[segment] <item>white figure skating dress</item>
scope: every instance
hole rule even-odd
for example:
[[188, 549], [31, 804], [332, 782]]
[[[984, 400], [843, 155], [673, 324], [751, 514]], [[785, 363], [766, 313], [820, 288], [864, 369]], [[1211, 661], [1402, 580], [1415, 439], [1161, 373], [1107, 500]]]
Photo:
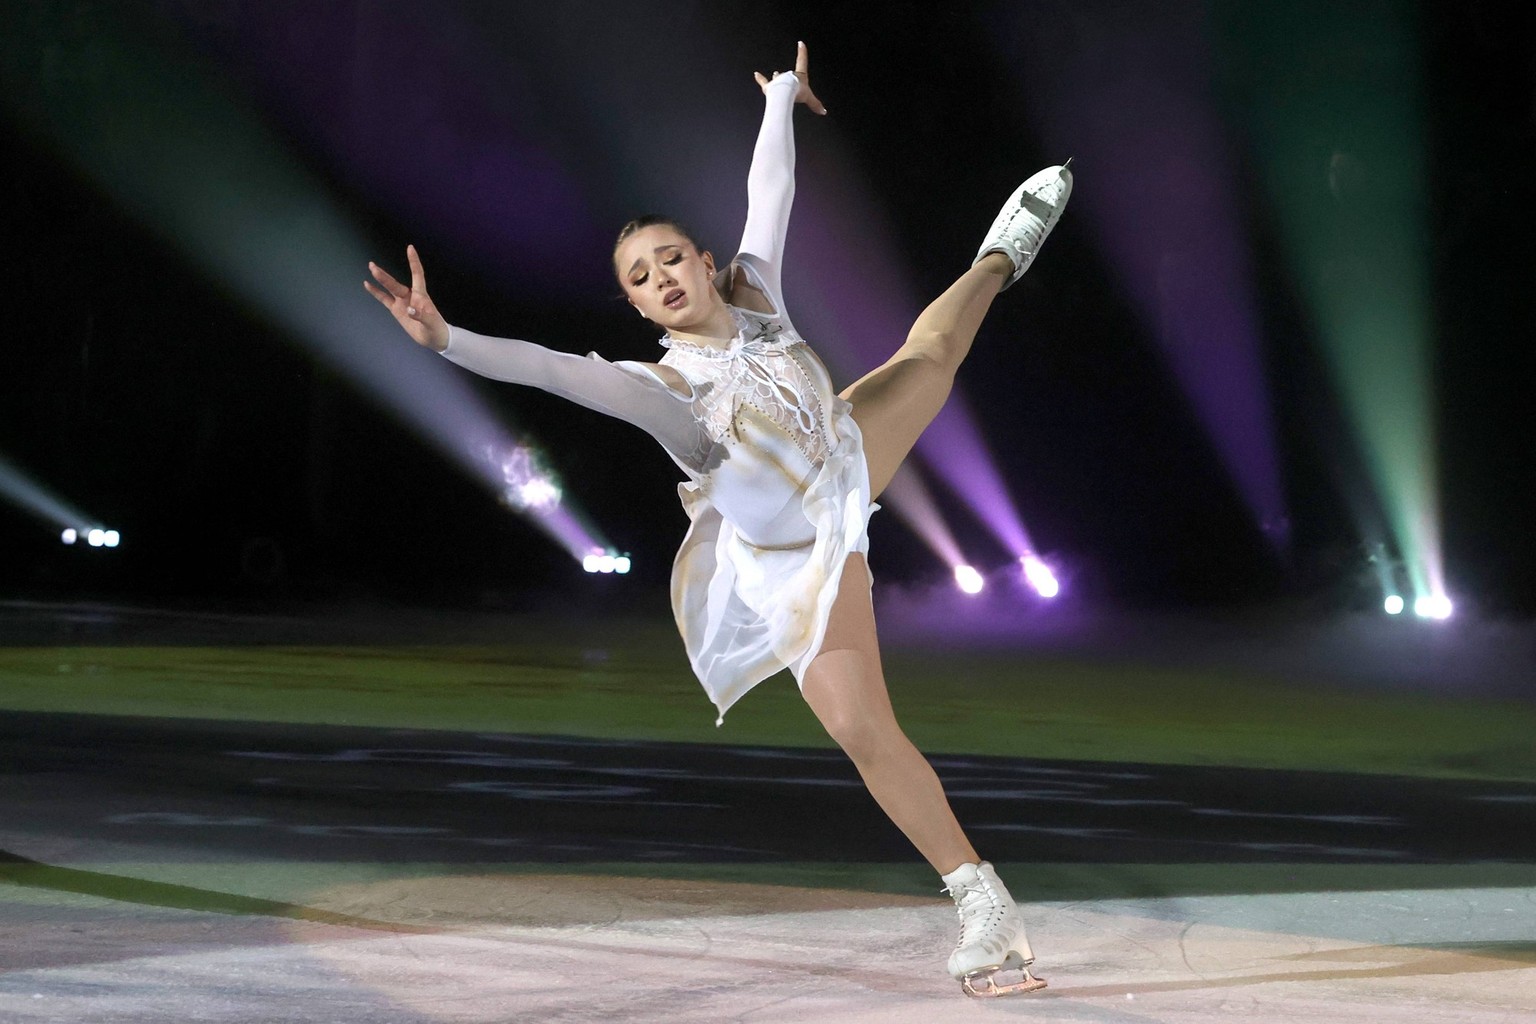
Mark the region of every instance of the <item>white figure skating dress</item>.
[[514, 339], [487, 338], [452, 326], [445, 357], [484, 376], [535, 386], [639, 426], [656, 439], [688, 476], [678, 489], [691, 524], [673, 567], [672, 606], [692, 667], [722, 715], [755, 684], [788, 666], [798, 681], [820, 648], [847, 557], [868, 551], [866, 524], [874, 508], [861, 436], [848, 403], [836, 395], [826, 370], [785, 314], [781, 285], [782, 254], [794, 189], [793, 106], [799, 80], [786, 72], [770, 83], [748, 183], [749, 214], [735, 266], [768, 298], [776, 313], [766, 314], [730, 307], [737, 334], [721, 349], [663, 337], [664, 363], [683, 375], [691, 393], [676, 392], [641, 362], [608, 362], [594, 353], [583, 358]]

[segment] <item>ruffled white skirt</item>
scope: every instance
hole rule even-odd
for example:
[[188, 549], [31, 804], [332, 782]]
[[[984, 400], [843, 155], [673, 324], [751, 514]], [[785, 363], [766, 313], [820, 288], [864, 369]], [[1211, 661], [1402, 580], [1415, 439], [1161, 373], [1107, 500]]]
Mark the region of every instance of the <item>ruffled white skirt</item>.
[[[848, 556], [868, 553], [867, 522], [874, 510], [862, 437], [845, 399], [833, 399], [829, 436], [837, 440], [819, 468], [807, 466], [804, 478], [784, 471], [789, 457], [767, 434], [737, 447], [712, 472], [679, 485], [679, 494], [692, 523], [673, 565], [672, 602], [677, 625], [693, 668], [723, 722], [724, 713], [754, 685], [787, 667], [800, 684], [806, 669], [821, 648]], [[733, 520], [748, 521], [757, 508], [782, 508], [797, 493], [804, 518], [782, 538], [756, 536], [750, 544]]]

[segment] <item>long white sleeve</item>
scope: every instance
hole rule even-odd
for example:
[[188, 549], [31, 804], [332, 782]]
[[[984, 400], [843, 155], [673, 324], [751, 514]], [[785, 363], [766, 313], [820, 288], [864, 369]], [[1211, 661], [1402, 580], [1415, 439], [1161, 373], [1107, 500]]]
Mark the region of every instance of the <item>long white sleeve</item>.
[[793, 73], [782, 73], [768, 84], [763, 119], [755, 146], [748, 182], [748, 214], [737, 258], [738, 262], [748, 265], [765, 288], [778, 313], [784, 315], [781, 274], [783, 255], [790, 213], [795, 191], [795, 147], [793, 131], [793, 113], [800, 82]]
[[673, 457], [685, 463], [698, 459], [702, 431], [692, 412], [689, 398], [673, 391], [642, 364], [631, 362], [610, 363], [593, 353], [584, 358], [518, 339], [486, 337], [450, 324], [449, 342], [442, 355], [456, 364], [492, 379], [532, 386], [640, 427], [658, 441]]

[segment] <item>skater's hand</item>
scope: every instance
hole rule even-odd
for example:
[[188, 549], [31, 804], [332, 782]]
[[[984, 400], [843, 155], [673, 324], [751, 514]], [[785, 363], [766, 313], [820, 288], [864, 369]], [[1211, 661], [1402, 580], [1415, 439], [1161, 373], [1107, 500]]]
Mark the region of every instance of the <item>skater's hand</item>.
[[407, 257], [411, 272], [411, 284], [408, 289], [381, 267], [371, 262], [367, 265], [377, 285], [368, 281], [363, 282], [365, 289], [387, 308], [410, 337], [419, 344], [438, 352], [446, 350], [449, 337], [449, 326], [427, 293], [424, 271], [414, 246], [407, 246]]
[[[800, 42], [797, 46], [797, 54], [794, 71], [799, 83], [799, 89], [794, 102], [806, 104], [814, 113], [825, 115], [828, 111], [812, 90], [809, 82], [808, 61], [808, 52], [805, 42]], [[758, 72], [754, 72], [755, 79], [766, 95], [768, 85], [771, 79]], [[772, 78], [776, 78], [785, 72], [775, 72]]]

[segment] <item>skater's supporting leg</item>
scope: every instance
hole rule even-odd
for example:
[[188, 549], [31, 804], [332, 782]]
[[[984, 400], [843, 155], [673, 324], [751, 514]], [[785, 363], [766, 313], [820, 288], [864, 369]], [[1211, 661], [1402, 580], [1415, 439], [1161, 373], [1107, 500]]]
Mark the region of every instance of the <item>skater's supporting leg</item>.
[[[955, 817], [935, 772], [904, 734], [896, 720], [882, 673], [867, 572], [861, 554], [847, 559], [821, 653], [811, 662], [802, 681], [801, 692], [828, 732], [850, 756], [875, 800], [934, 868], [955, 900], [962, 924], [960, 941], [947, 966], [969, 995], [994, 995], [1030, 991], [1045, 985], [1026, 970], [1033, 958], [1019, 910], [991, 866], [980, 861]], [[992, 978], [1001, 970], [1023, 969], [1022, 981], [1000, 986]]]
[[846, 389], [842, 396], [853, 404], [853, 415], [863, 434], [873, 496], [881, 494], [919, 437], [947, 401], [956, 372], [969, 351], [980, 324], [1014, 265], [1001, 253], [991, 253], [978, 262], [926, 308], [914, 324], [905, 343], [883, 364]]
[[959, 865], [979, 860], [958, 823], [932, 767], [901, 730], [892, 709], [881, 667], [867, 573], [861, 554], [848, 557], [821, 651], [804, 673], [801, 692], [829, 734], [848, 753], [878, 804], [940, 875], [954, 870]]

